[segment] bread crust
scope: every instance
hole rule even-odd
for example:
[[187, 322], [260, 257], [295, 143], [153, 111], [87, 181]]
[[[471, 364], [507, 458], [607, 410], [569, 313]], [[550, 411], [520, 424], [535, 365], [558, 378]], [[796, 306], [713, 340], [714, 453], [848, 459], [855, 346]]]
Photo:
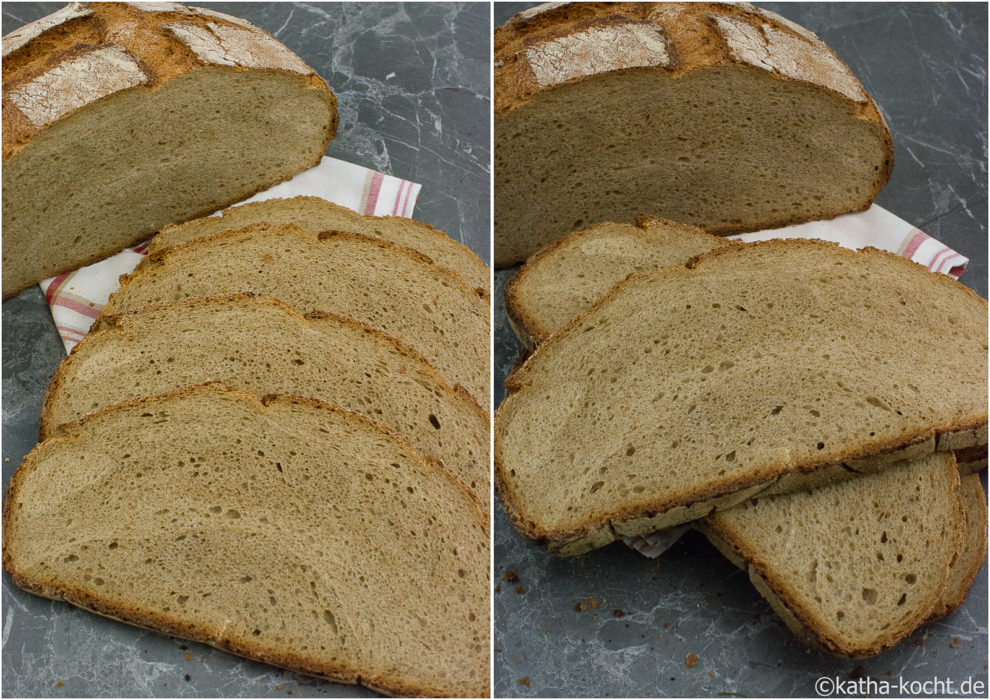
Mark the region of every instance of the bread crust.
[[[499, 418], [510, 412], [528, 382], [528, 374], [534, 363], [599, 307], [605, 305], [624, 288], [649, 274], [636, 272], [614, 287], [607, 294], [540, 345], [534, 353], [505, 380], [508, 395], [495, 413], [494, 484], [504, 509], [512, 523], [524, 536], [548, 547], [551, 552], [563, 556], [577, 555], [621, 538], [642, 534], [703, 517], [713, 510], [729, 507], [776, 485], [790, 491], [804, 488], [826, 470], [840, 470], [844, 466], [857, 471], [869, 471], [906, 456], [917, 457], [932, 451], [948, 451], [987, 443], [988, 414], [985, 410], [977, 415], [952, 420], [878, 439], [845, 450], [829, 459], [816, 459], [797, 464], [781, 461], [745, 475], [716, 481], [677, 496], [632, 504], [599, 514], [578, 526], [554, 529], [540, 526], [525, 515], [505, 476], [510, 469], [503, 457]], [[849, 255], [880, 256], [915, 273], [921, 268], [918, 264], [889, 252], [873, 248], [851, 251], [831, 242], [801, 239], [775, 239], [716, 249], [691, 259], [685, 268], [686, 274], [705, 266], [712, 260], [744, 249], [805, 248], [826, 246]], [[986, 309], [988, 303], [972, 290], [945, 275], [930, 274], [930, 282], [962, 291]], [[749, 495], [735, 500], [728, 497], [745, 489]], [[633, 520], [640, 521], [635, 526], [623, 527]]]
[[[202, 626], [185, 623], [173, 616], [155, 610], [144, 610], [115, 602], [73, 587], [56, 584], [20, 571], [10, 547], [12, 509], [21, 484], [34, 466], [33, 456], [43, 445], [37, 445], [26, 457], [11, 479], [3, 509], [3, 568], [9, 572], [18, 586], [32, 593], [58, 601], [65, 601], [107, 617], [155, 631], [204, 643], [222, 650], [302, 673], [338, 682], [363, 685], [379, 692], [399, 696], [430, 696], [444, 691], [407, 683], [400, 678], [385, 675], [363, 676], [358, 669], [344, 665], [327, 664], [292, 653], [268, 653], [246, 640], [236, 640]], [[487, 536], [490, 531], [490, 522], [479, 499], [463, 481], [438, 460], [423, 456], [400, 434], [360, 414], [307, 397], [273, 394], [262, 397], [215, 382], [207, 382], [154, 396], [140, 397], [102, 408], [83, 418], [63, 425], [61, 433], [45, 443], [78, 440], [78, 430], [91, 420], [125, 407], [154, 406], [170, 399], [202, 393], [229, 394], [264, 411], [267, 407], [281, 403], [301, 404], [342, 416], [345, 420], [360, 423], [402, 444], [403, 448], [416, 455], [429, 469], [440, 472], [468, 501], [477, 523]], [[480, 696], [488, 695], [488, 682], [485, 678], [484, 687], [472, 690]]]
[[[267, 32], [238, 18], [207, 10], [175, 4], [172, 10], [142, 10], [129, 3], [97, 3], [72, 3], [76, 10], [50, 25], [48, 16], [19, 29], [11, 35], [34, 35], [3, 56], [3, 160], [7, 159], [25, 147], [35, 135], [60, 119], [68, 118], [93, 102], [83, 104], [43, 126], [32, 124], [11, 100], [10, 90], [39, 76], [94, 44], [108, 44], [121, 47], [139, 64], [149, 79], [128, 89], [154, 90], [176, 78], [207, 66], [217, 68], [224, 65], [231, 70], [259, 70], [300, 76], [301, 88], [316, 90], [322, 94], [333, 116], [325, 135], [324, 152], [337, 131], [338, 120], [335, 97], [326, 82], [295, 56], [295, 63], [288, 56], [292, 53]], [[225, 64], [202, 58], [170, 29], [178, 22], [210, 32], [210, 25], [254, 40], [260, 66], [227, 58]], [[117, 90], [99, 99], [109, 99]]]
[[843, 639], [832, 637], [816, 618], [814, 611], [803, 606], [786, 579], [780, 576], [750, 545], [749, 541], [717, 518], [709, 518], [695, 524], [729, 560], [747, 572], [753, 584], [796, 635], [817, 648], [840, 657], [861, 658], [874, 655], [896, 644], [929, 618], [940, 602], [940, 596], [949, 578], [949, 572], [962, 546], [965, 517], [958, 493], [960, 482], [954, 458], [950, 454], [939, 467], [954, 496], [952, 503], [953, 540], [945, 544], [945, 551], [953, 553], [945, 562], [942, 574], [943, 585], [920, 605], [914, 615], [896, 627], [878, 634], [873, 643], [867, 646], [850, 645]]

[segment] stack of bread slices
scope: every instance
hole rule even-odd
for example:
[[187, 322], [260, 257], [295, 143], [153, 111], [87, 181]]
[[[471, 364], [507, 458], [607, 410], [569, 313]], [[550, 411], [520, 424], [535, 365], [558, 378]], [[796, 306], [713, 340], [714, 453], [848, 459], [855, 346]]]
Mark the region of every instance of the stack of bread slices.
[[314, 197], [252, 203], [162, 230], [146, 259], [120, 283], [91, 331], [61, 365], [48, 391], [42, 416], [41, 443], [25, 460], [12, 483], [5, 513], [4, 565], [22, 588], [124, 620], [296, 670], [395, 694], [488, 695], [489, 580], [489, 300], [487, 270], [476, 255], [438, 230], [410, 219], [363, 216]]
[[575, 555], [620, 539], [684, 523], [693, 523], [732, 561], [747, 571], [754, 585], [795, 632], [827, 651], [858, 658], [894, 645], [927, 620], [949, 614], [962, 603], [986, 556], [987, 507], [977, 470], [987, 464], [987, 302], [957, 281], [875, 248], [856, 251], [817, 241], [730, 242], [682, 224], [641, 216], [636, 225], [605, 223], [569, 235], [532, 256], [506, 286], [506, 310], [520, 340], [533, 352], [505, 381], [509, 394], [495, 415], [495, 481], [504, 507], [517, 530], [563, 556]]

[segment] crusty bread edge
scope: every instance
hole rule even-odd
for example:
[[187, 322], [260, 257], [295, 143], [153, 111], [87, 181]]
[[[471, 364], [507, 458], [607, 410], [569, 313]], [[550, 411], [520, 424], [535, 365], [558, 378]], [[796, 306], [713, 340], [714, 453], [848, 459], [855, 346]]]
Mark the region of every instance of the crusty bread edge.
[[716, 519], [705, 519], [694, 524], [729, 561], [746, 572], [754, 586], [796, 636], [812, 646], [837, 656], [855, 658], [871, 656], [895, 645], [927, 620], [940, 604], [940, 592], [944, 590], [950, 575], [950, 571], [961, 551], [965, 516], [959, 496], [960, 481], [954, 458], [950, 452], [941, 467], [945, 478], [949, 480], [954, 494], [952, 519], [955, 524], [953, 541], [941, 550], [952, 555], [944, 566], [940, 591], [922, 605], [914, 615], [894, 629], [877, 636], [873, 644], [862, 647], [849, 645], [842, 640], [833, 638], [816, 622], [813, 612], [804, 608], [790, 591], [786, 581], [775, 574], [748, 546], [744, 538], [733, 536], [731, 529], [719, 524]]
[[505, 305], [509, 324], [516, 336], [527, 349], [533, 350], [554, 332], [537, 320], [526, 304], [523, 296], [528, 278], [542, 263], [563, 248], [579, 241], [586, 236], [597, 234], [599, 228], [606, 226], [623, 226], [628, 234], [649, 238], [653, 235], [651, 228], [659, 226], [675, 228], [682, 232], [685, 237], [705, 238], [710, 237], [715, 239], [714, 246], [740, 245], [712, 235], [699, 228], [650, 215], [641, 214], [636, 217], [634, 224], [603, 222], [572, 232], [551, 242], [532, 255], [510, 279], [505, 288]]
[[[207, 644], [216, 648], [306, 674], [344, 683], [358, 683], [377, 691], [401, 696], [423, 696], [444, 694], [444, 689], [422, 687], [382, 674], [365, 678], [350, 667], [326, 666], [311, 663], [299, 654], [281, 654], [253, 653], [251, 645], [223, 638], [199, 626], [183, 623], [168, 615], [155, 611], [142, 611], [105, 600], [81, 590], [51, 584], [18, 571], [15, 556], [11, 552], [9, 534], [12, 530], [12, 506], [22, 481], [33, 468], [33, 456], [43, 445], [39, 445], [30, 451], [11, 478], [3, 508], [3, 568], [10, 573], [15, 583], [24, 590], [57, 601], [65, 601], [107, 617], [151, 630]], [[208, 382], [153, 396], [140, 397], [99, 409], [83, 418], [63, 425], [64, 432], [43, 443], [78, 440], [76, 430], [95, 417], [127, 407], [152, 406], [167, 400], [197, 393], [230, 394], [261, 409], [276, 403], [298, 403], [341, 415], [347, 420], [362, 423], [400, 443], [404, 448], [421, 460], [428, 470], [439, 471], [466, 499], [486, 538], [490, 539], [490, 522], [479, 499], [463, 481], [440, 461], [422, 455], [400, 434], [360, 414], [307, 397], [273, 394], [262, 397], [216, 382]], [[467, 691], [469, 696], [488, 696], [487, 676], [483, 688]]]
[[[750, 489], [757, 493], [767, 489], [780, 493], [822, 484], [822, 474], [814, 473], [827, 468], [827, 478], [837, 478], [846, 467], [858, 471], [872, 471], [902, 459], [919, 457], [929, 452], [955, 450], [987, 443], [988, 413], [954, 420], [885, 440], [876, 440], [856, 450], [850, 450], [829, 460], [812, 461], [799, 467], [783, 464], [769, 466], [757, 474], [721, 481], [695, 493], [665, 501], [639, 504], [607, 513], [582, 526], [553, 530], [541, 527], [525, 517], [503, 475], [507, 468], [502, 458], [498, 416], [510, 410], [518, 392], [524, 388], [528, 370], [532, 363], [595, 310], [637, 280], [659, 274], [689, 272], [703, 266], [716, 257], [755, 247], [830, 247], [850, 254], [885, 257], [915, 274], [926, 268], [888, 251], [867, 247], [855, 252], [831, 242], [814, 239], [773, 239], [717, 248], [695, 257], [684, 267], [674, 266], [657, 272], [632, 274], [541, 344], [533, 354], [505, 380], [507, 397], [495, 412], [494, 449], [494, 484], [504, 510], [515, 527], [526, 537], [547, 546], [551, 552], [560, 556], [574, 556], [608, 544], [617, 539], [643, 534], [699, 518], [716, 509], [732, 507], [746, 498], [732, 499], [732, 490]], [[929, 272], [934, 283], [960, 290], [986, 308], [988, 302], [974, 291], [948, 276]]]

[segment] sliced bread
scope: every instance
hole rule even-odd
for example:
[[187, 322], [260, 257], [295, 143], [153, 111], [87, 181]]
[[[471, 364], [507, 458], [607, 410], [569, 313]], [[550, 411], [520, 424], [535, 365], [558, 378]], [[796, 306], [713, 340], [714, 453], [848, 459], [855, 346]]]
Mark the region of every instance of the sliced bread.
[[211, 213], [269, 187], [319, 163], [338, 126], [336, 99], [324, 81], [284, 45], [258, 27], [220, 12], [169, 3], [72, 3], [54, 14], [20, 28], [3, 39], [3, 298], [45, 278], [99, 260], [149, 236], [168, 224]]
[[685, 264], [696, 255], [730, 244], [727, 240], [708, 234], [697, 228], [640, 215], [634, 225], [606, 222], [569, 234], [539, 251], [511, 278], [505, 290], [506, 308], [510, 324], [520, 340], [527, 348], [532, 349], [604, 295], [609, 289], [632, 273], [655, 270], [668, 266]]
[[136, 397], [163, 393], [180, 387], [214, 380], [263, 396], [271, 393], [304, 395], [357, 412], [400, 433], [423, 455], [439, 459], [473, 489], [482, 502], [489, 502], [489, 418], [464, 389], [450, 387], [418, 353], [389, 336], [353, 320], [318, 312], [304, 317], [282, 302], [242, 294], [177, 302], [102, 319], [61, 364], [47, 392], [41, 418], [41, 439], [54, 435], [57, 427], [102, 407]]
[[411, 219], [392, 216], [365, 216], [317, 197], [300, 196], [288, 199], [272, 199], [237, 206], [224, 210], [221, 217], [203, 217], [181, 224], [167, 226], [150, 242], [149, 251], [153, 253], [175, 244], [258, 223], [277, 225], [291, 224], [315, 234], [327, 231], [338, 231], [368, 235], [411, 248], [427, 256], [437, 264], [457, 272], [468, 285], [480, 289], [489, 290], [489, 271], [475, 253], [443, 232], [428, 225]]
[[698, 226], [717, 234], [772, 228], [867, 208], [888, 179], [893, 163], [892, 140], [879, 110], [846, 65], [813, 33], [776, 14], [750, 4], [696, 3], [548, 3], [521, 13], [496, 30], [494, 41], [495, 135], [494, 139], [495, 265], [500, 267], [524, 261], [543, 246], [571, 231], [603, 221], [632, 221], [636, 214], [645, 213]]
[[455, 273], [438, 266], [419, 253], [392, 243], [356, 234], [337, 233], [311, 234], [291, 225], [277, 227], [260, 224], [171, 247], [149, 256], [129, 275], [122, 277], [120, 289], [109, 298], [103, 314], [116, 314], [145, 306], [195, 297], [244, 292], [280, 299], [303, 313], [321, 311], [352, 318], [395, 337], [423, 355], [450, 384], [461, 383], [484, 408], [489, 405], [489, 307], [487, 295], [470, 288]]
[[698, 257], [691, 265], [631, 276], [545, 342], [506, 382], [510, 394], [497, 412], [495, 430], [495, 480], [504, 507], [518, 530], [563, 555], [577, 554], [613, 541], [703, 517], [714, 509], [730, 507], [760, 493], [783, 492], [827, 482], [848, 471], [876, 470], [898, 459], [987, 443], [987, 303], [968, 288], [898, 256], [872, 249], [857, 252], [817, 241], [778, 240], [721, 248]]
[[737, 507], [710, 515], [698, 523], [703, 532], [730, 560], [747, 571], [754, 585], [795, 633], [834, 654], [851, 657], [870, 656], [894, 645], [927, 620], [939, 605], [950, 578], [950, 570], [962, 546], [965, 520], [958, 493], [959, 475], [950, 453], [938, 453], [879, 472], [805, 492], [750, 500]]
[[14, 476], [4, 506], [3, 565], [23, 589], [147, 628], [213, 645], [243, 656], [302, 672], [395, 694], [487, 696], [489, 659], [488, 521], [474, 495], [438, 462], [420, 456], [409, 443], [381, 426], [351, 412], [301, 397], [272, 396], [260, 401], [252, 394], [209, 384], [127, 402], [99, 410], [33, 449]]
[[959, 493], [965, 515], [965, 528], [962, 549], [951, 570], [948, 582], [939, 602], [932, 615], [933, 618], [942, 618], [951, 614], [962, 605], [986, 559], [987, 551], [987, 529], [988, 525], [987, 498], [977, 474], [970, 473], [962, 476]]

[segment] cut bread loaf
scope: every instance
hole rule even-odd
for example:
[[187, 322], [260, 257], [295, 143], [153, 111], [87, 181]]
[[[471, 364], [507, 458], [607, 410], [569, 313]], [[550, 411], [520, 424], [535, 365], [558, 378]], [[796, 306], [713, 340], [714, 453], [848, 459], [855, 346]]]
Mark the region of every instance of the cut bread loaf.
[[194, 299], [103, 318], [61, 364], [47, 392], [41, 419], [41, 439], [54, 434], [58, 426], [79, 418], [99, 408], [131, 398], [162, 393], [184, 386], [215, 380], [263, 396], [271, 393], [304, 395], [357, 412], [402, 434], [423, 455], [439, 459], [473, 489], [483, 503], [489, 500], [489, 421], [486, 414], [463, 388], [451, 388], [419, 354], [388, 335], [357, 322], [320, 312], [304, 317], [282, 302], [243, 295]]
[[3, 563], [18, 585], [28, 591], [150, 629], [206, 643], [257, 660], [305, 673], [397, 694], [488, 696], [489, 640], [488, 523], [475, 496], [438, 462], [420, 456], [404, 439], [357, 414], [301, 397], [273, 396], [260, 402], [254, 395], [213, 385], [183, 389], [168, 395], [137, 399], [98, 411], [33, 449], [15, 474], [4, 506]]
[[876, 106], [845, 64], [811, 32], [778, 15], [745, 3], [549, 3], [517, 15], [495, 33], [495, 265], [500, 267], [524, 261], [543, 246], [573, 230], [604, 221], [631, 221], [640, 212], [698, 226], [714, 234], [773, 228], [867, 208], [889, 178], [893, 162], [892, 138]]
[[726, 240], [709, 234], [697, 228], [641, 215], [634, 225], [606, 222], [572, 233], [540, 250], [509, 281], [505, 293], [508, 318], [515, 333], [527, 348], [532, 349], [599, 299], [612, 287], [632, 273], [655, 270], [672, 265], [683, 265], [696, 255], [731, 244]]
[[41, 279], [99, 260], [153, 234], [167, 224], [207, 214], [274, 185], [319, 162], [337, 129], [336, 97], [310, 67], [269, 34], [239, 19], [210, 10], [159, 3], [72, 3], [56, 13], [20, 28], [3, 39], [3, 298]]
[[806, 492], [755, 499], [734, 508], [712, 514], [699, 523], [700, 529], [731, 561], [747, 571], [754, 585], [795, 633], [834, 654], [856, 658], [875, 654], [896, 644], [928, 619], [939, 605], [950, 578], [950, 570], [962, 546], [965, 520], [958, 493], [959, 475], [950, 453], [938, 453], [879, 472]]
[[949, 616], [962, 605], [986, 559], [987, 551], [987, 498], [977, 474], [970, 473], [962, 476], [959, 493], [965, 515], [965, 523], [964, 538], [961, 551], [951, 570], [948, 582], [939, 602], [932, 615], [933, 619]]
[[150, 242], [149, 251], [155, 253], [169, 246], [222, 232], [260, 223], [283, 225], [291, 224], [315, 234], [328, 231], [337, 231], [361, 234], [389, 241], [415, 250], [425, 255], [439, 265], [455, 271], [469, 286], [489, 291], [489, 271], [475, 253], [443, 232], [428, 225], [411, 219], [392, 216], [365, 216], [317, 197], [300, 196], [288, 199], [271, 199], [237, 206], [224, 210], [221, 217], [203, 217], [181, 224], [167, 226]]
[[577, 554], [622, 538], [693, 520], [760, 494], [779, 493], [826, 483], [852, 471], [873, 471], [899, 459], [987, 444], [987, 302], [957, 282], [890, 253], [869, 249], [857, 252], [816, 241], [780, 240], [719, 248], [684, 266], [631, 276], [544, 343], [506, 382], [510, 394], [495, 416], [495, 477], [503, 505], [519, 531], [564, 555]]
[[487, 295], [468, 287], [456, 274], [429, 261], [425, 256], [395, 244], [356, 234], [328, 233], [316, 236], [293, 226], [270, 227], [261, 224], [170, 247], [146, 258], [130, 275], [122, 277], [120, 289], [112, 295], [102, 313], [109, 315], [181, 299], [247, 291], [281, 300], [303, 313], [322, 311], [352, 318], [395, 337], [420, 352], [450, 384], [461, 383], [483, 407], [489, 406], [489, 316]]

